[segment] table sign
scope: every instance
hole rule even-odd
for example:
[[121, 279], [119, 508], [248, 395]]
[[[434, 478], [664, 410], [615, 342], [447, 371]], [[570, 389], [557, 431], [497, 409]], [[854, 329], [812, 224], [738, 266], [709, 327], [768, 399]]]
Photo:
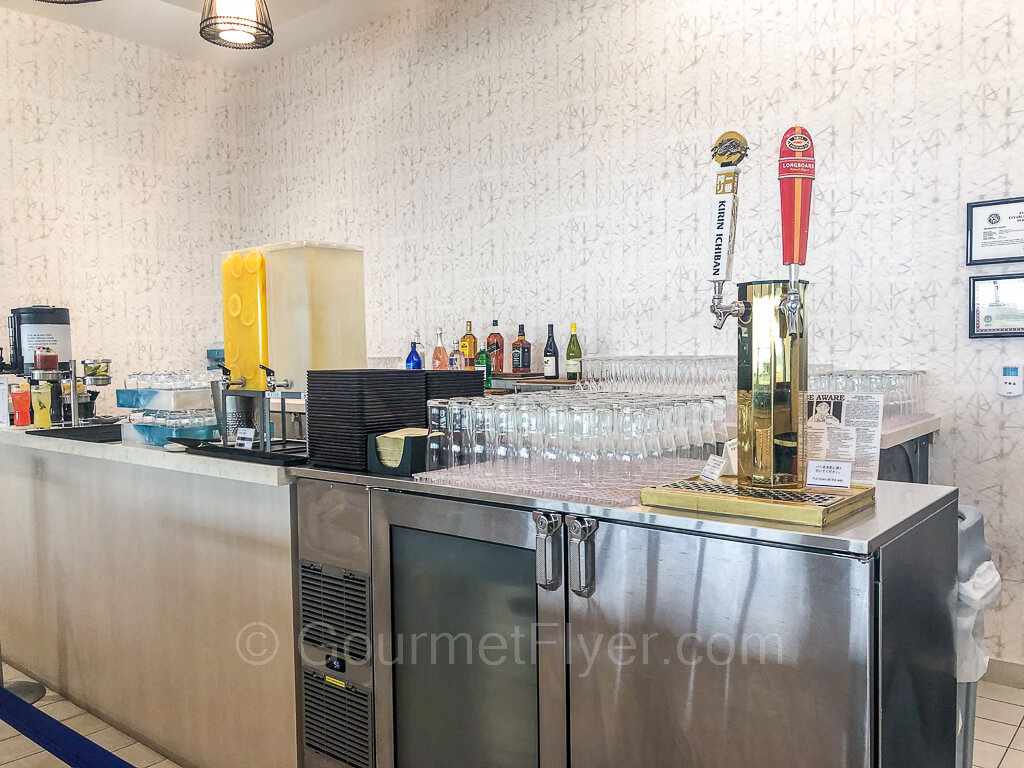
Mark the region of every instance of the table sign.
[[830, 461], [824, 460], [809, 460], [807, 467], [807, 478], [805, 483], [809, 486], [850, 489], [852, 480], [853, 462]]
[[0, 427], [8, 427], [11, 425], [10, 414], [8, 409], [9, 395], [10, 389], [9, 382], [5, 379], [0, 379]]
[[724, 457], [712, 454], [708, 458], [706, 464], [700, 474], [700, 478], [706, 481], [715, 483], [719, 482], [726, 462]]
[[252, 450], [255, 437], [255, 428], [238, 428], [236, 435], [235, 447], [244, 450]]

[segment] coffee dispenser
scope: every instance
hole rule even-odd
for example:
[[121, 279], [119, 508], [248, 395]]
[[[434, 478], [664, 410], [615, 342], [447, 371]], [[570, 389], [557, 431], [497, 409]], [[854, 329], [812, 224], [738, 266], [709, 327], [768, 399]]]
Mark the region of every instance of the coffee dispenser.
[[72, 355], [69, 309], [50, 306], [35, 306], [12, 309], [8, 320], [10, 359], [5, 364], [0, 354], [0, 372], [31, 378], [34, 367], [34, 353], [37, 348], [48, 348], [57, 355], [59, 370], [70, 371]]

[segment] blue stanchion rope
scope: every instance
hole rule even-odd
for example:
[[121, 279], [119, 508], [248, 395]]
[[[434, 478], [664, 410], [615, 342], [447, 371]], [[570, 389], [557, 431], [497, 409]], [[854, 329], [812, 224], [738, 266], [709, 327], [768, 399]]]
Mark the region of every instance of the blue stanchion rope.
[[0, 720], [4, 721], [29, 739], [73, 768], [132, 768], [129, 763], [105, 750], [85, 737], [4, 689], [0, 686]]

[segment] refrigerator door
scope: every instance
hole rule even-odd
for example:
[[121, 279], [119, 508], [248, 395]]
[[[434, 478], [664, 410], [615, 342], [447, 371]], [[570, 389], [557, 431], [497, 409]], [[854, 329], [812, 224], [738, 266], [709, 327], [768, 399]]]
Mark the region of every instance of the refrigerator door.
[[647, 768], [731, 768], [871, 766], [873, 746], [872, 680], [874, 564], [847, 557], [655, 530], [568, 516], [570, 754], [573, 765], [601, 768], [641, 765]]
[[565, 594], [562, 560], [562, 520], [560, 516], [372, 489], [370, 500], [373, 556], [372, 591], [375, 636], [374, 669], [377, 768], [564, 768], [566, 764]]

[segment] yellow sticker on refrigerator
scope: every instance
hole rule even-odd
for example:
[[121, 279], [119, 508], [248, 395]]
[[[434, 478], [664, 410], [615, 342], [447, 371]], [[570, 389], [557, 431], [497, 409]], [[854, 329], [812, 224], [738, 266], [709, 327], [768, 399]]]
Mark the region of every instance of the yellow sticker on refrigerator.
[[245, 378], [245, 389], [267, 390], [266, 374], [259, 366], [268, 366], [268, 332], [266, 288], [266, 259], [260, 251], [252, 250], [244, 255], [238, 252], [233, 253], [224, 260], [222, 268], [224, 312], [225, 365], [231, 370], [232, 379]]

